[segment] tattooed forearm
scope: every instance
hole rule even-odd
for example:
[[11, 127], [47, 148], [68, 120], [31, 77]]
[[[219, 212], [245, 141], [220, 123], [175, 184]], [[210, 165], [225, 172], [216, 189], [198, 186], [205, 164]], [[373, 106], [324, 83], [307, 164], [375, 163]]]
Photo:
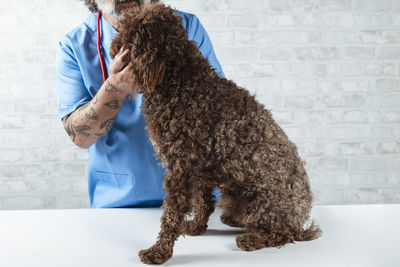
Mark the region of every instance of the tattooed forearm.
[[126, 94], [120, 93], [123, 92], [113, 85], [107, 80], [101, 87], [91, 101], [88, 102], [82, 105], [69, 115], [63, 119], [64, 128], [71, 139], [76, 145], [82, 148], [87, 148], [89, 147], [100, 139], [108, 134], [115, 122], [118, 114], [126, 98]]
[[90, 102], [88, 102], [84, 104], [79, 107], [78, 106], [78, 110], [77, 108], [79, 115], [81, 112], [82, 111], [83, 111], [89, 106]]
[[115, 92], [119, 91], [119, 89], [111, 84], [107, 79], [105, 89], [106, 92]]
[[104, 137], [105, 135], [106, 137], [107, 132], [103, 132], [105, 133], [97, 133], [95, 134], [99, 139]]
[[78, 133], [87, 137], [91, 136], [90, 135], [90, 133], [86, 132], [91, 130], [91, 127], [87, 125], [83, 125], [81, 126], [76, 126], [74, 127], [77, 133]]
[[98, 94], [96, 94], [94, 100], [93, 105], [97, 104], [98, 100]]
[[112, 109], [116, 109], [120, 108], [119, 100], [117, 99], [115, 99], [110, 101], [106, 103], [105, 102], [105, 106], [106, 106]]
[[66, 116], [68, 117], [65, 117], [64, 122], [64, 127], [67, 133], [71, 138], [73, 142], [75, 141], [76, 137], [75, 131], [74, 130], [74, 126], [72, 122], [72, 120], [70, 120], [70, 116]]
[[98, 138], [98, 139], [102, 138], [107, 135], [107, 134], [111, 129], [115, 121], [117, 116], [114, 117], [109, 119], [104, 122], [100, 125], [100, 129], [104, 129], [105, 131], [106, 132], [99, 133], [95, 133], [95, 134]]
[[91, 120], [97, 120], [99, 117], [97, 113], [95, 111], [93, 107], [87, 112], [86, 112], [85, 116], [87, 116], [85, 117]]
[[107, 120], [100, 125], [100, 129], [101, 129], [105, 128], [106, 132], [110, 131], [115, 121], [117, 116], [116, 116], [114, 117], [113, 117]]

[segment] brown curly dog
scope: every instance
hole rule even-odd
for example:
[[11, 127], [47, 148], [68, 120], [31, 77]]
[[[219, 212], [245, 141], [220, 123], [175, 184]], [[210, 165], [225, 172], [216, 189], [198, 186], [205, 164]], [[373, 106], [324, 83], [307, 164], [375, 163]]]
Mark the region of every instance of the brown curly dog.
[[[212, 193], [217, 186], [221, 192], [221, 202], [218, 206], [223, 209], [222, 222], [230, 226], [244, 227], [246, 232], [236, 237], [236, 244], [242, 249], [248, 251], [269, 247], [280, 247], [290, 242], [316, 239], [322, 232], [314, 222], [307, 229], [303, 229], [312, 207], [312, 195], [308, 178], [296, 147], [274, 121], [270, 112], [243, 88], [238, 87], [234, 82], [218, 76], [207, 60], [201, 55], [195, 42], [189, 40], [185, 29], [179, 16], [174, 15], [175, 10], [162, 4], [152, 4], [138, 8], [120, 22], [120, 31], [111, 44], [111, 57], [115, 56], [123, 45], [130, 49], [129, 77], [136, 86], [134, 94], [141, 93], [144, 98], [142, 109], [147, 121], [147, 128], [157, 155], [167, 169], [163, 186], [167, 193], [162, 206], [164, 210], [161, 220], [161, 230], [156, 243], [150, 248], [139, 252], [140, 259], [147, 264], [162, 264], [172, 256], [174, 243], [181, 234], [199, 235], [205, 232], [210, 214], [214, 211], [215, 202]], [[185, 222], [185, 218], [192, 210], [195, 215], [193, 220]]]

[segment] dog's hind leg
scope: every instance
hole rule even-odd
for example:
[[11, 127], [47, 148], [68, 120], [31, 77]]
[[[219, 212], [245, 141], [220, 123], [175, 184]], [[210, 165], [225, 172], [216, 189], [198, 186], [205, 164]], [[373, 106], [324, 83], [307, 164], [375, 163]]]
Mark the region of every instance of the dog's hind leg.
[[289, 231], [281, 230], [273, 230], [266, 232], [251, 232], [247, 233], [237, 236], [236, 241], [238, 247], [245, 251], [252, 251], [267, 247], [281, 247], [288, 243], [293, 243], [295, 239], [295, 235]]
[[212, 194], [214, 187], [205, 185], [198, 186], [200, 187], [193, 188], [193, 211], [195, 214], [194, 220], [184, 221], [182, 224], [182, 233], [187, 235], [194, 236], [203, 234], [207, 228], [207, 223], [210, 216], [214, 211], [215, 207], [214, 208], [215, 200], [213, 194]]
[[235, 198], [230, 194], [226, 192], [221, 190], [221, 201], [218, 205], [218, 207], [223, 209], [223, 213], [220, 217], [221, 222], [229, 226], [234, 227], [245, 227], [245, 226], [241, 221], [243, 218], [243, 214], [241, 204], [242, 206], [242, 198], [241, 200], [238, 196]]

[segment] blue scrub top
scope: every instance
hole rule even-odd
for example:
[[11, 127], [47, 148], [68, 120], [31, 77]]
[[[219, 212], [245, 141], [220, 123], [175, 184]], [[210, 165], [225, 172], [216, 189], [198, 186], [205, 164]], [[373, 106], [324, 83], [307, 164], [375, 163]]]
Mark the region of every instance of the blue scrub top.
[[[156, 157], [145, 126], [145, 119], [140, 108], [144, 98], [140, 94], [134, 99], [127, 98], [118, 115], [112, 128], [107, 135], [89, 147], [88, 188], [91, 208], [138, 207], [160, 206], [165, 196], [162, 185], [165, 168], [160, 167], [160, 162]], [[59, 43], [56, 62], [58, 105], [61, 119], [71, 113], [80, 106], [90, 101], [96, 94], [103, 82], [97, 49], [97, 14], [92, 14], [79, 26], [64, 37]], [[208, 59], [210, 63], [221, 77], [225, 76], [215, 55], [211, 41], [199, 20], [195, 15], [178, 11], [177, 15], [182, 17], [183, 24], [187, 31], [189, 39], [196, 42], [203, 56]], [[108, 71], [108, 67], [112, 61], [109, 54], [110, 45], [117, 32], [103, 16], [100, 23], [102, 52]]]

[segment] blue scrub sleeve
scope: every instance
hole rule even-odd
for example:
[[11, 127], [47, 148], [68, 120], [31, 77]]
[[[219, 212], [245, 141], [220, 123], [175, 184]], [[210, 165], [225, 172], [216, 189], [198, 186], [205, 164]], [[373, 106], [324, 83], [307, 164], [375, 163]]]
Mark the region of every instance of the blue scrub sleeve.
[[189, 23], [189, 28], [194, 30], [189, 33], [192, 40], [194, 40], [197, 44], [201, 53], [202, 53], [203, 57], [208, 58], [209, 62], [214, 68], [220, 77], [226, 77], [219, 62], [215, 54], [211, 40], [209, 36], [200, 21], [196, 15], [192, 15], [191, 19]]
[[76, 110], [80, 106], [88, 102], [92, 99], [85, 86], [79, 65], [74, 54], [68, 39], [65, 39], [59, 43], [56, 58], [56, 86], [58, 101], [58, 107], [61, 119]]

